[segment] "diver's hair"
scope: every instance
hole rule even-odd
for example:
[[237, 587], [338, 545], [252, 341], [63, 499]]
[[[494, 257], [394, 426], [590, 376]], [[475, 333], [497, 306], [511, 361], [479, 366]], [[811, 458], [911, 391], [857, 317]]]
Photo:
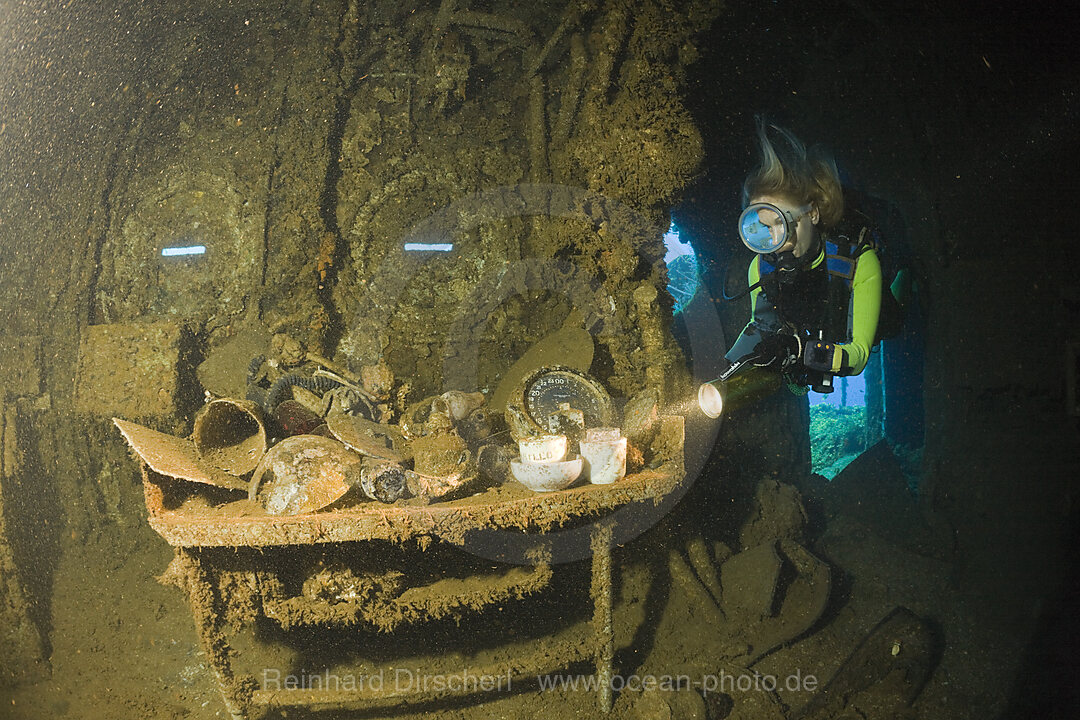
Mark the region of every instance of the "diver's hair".
[[[843, 193], [836, 164], [830, 153], [818, 144], [808, 150], [790, 131], [775, 125], [767, 124], [759, 117], [757, 121], [757, 132], [761, 155], [760, 163], [747, 177], [743, 186], [743, 206], [747, 206], [752, 198], [764, 195], [780, 196], [800, 204], [813, 201], [819, 209], [821, 224], [825, 227], [835, 226], [840, 220], [844, 210]], [[770, 138], [771, 130], [778, 136], [776, 143]]]

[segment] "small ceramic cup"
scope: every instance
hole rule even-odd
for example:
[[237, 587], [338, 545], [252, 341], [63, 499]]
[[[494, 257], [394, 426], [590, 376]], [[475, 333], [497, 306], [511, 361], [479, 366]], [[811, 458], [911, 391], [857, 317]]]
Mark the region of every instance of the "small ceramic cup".
[[591, 442], [616, 441], [622, 437], [620, 429], [611, 427], [597, 427], [586, 430], [585, 435], [585, 440]]
[[[625, 477], [626, 469], [627, 439], [620, 436], [610, 440], [610, 433], [600, 433], [596, 435], [603, 439], [590, 439], [588, 435], [596, 430], [613, 430], [605, 428], [587, 431], [587, 439], [580, 441], [580, 454], [584, 458], [589, 479], [592, 484], [611, 484]], [[616, 436], [619, 430], [614, 429]]]
[[541, 435], [520, 439], [519, 446], [521, 460], [528, 463], [535, 463], [539, 464], [561, 462], [566, 456], [568, 448], [567, 436], [561, 435]]

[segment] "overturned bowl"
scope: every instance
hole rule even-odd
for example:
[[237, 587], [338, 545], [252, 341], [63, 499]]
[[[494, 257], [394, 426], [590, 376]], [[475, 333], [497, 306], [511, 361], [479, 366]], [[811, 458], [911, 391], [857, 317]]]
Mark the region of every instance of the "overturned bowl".
[[583, 459], [579, 456], [575, 456], [570, 459], [557, 462], [535, 463], [514, 459], [510, 462], [512, 474], [517, 481], [536, 492], [548, 492], [562, 489], [568, 487], [580, 476], [583, 466]]

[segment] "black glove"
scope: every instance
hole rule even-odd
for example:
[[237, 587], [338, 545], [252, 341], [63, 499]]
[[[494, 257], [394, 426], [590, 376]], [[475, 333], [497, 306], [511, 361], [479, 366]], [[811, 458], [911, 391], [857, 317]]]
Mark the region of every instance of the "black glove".
[[786, 368], [798, 360], [802, 344], [795, 334], [786, 331], [782, 331], [765, 336], [755, 349], [759, 359], [755, 364], [761, 366], [777, 365], [781, 368]]

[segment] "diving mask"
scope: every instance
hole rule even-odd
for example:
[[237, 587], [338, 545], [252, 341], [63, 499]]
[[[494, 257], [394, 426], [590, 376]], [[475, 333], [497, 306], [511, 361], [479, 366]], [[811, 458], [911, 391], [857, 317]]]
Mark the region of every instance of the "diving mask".
[[774, 253], [795, 236], [798, 222], [811, 211], [812, 206], [808, 204], [793, 210], [784, 210], [775, 204], [760, 202], [749, 205], [739, 217], [739, 233], [745, 245], [751, 250], [760, 254]]

